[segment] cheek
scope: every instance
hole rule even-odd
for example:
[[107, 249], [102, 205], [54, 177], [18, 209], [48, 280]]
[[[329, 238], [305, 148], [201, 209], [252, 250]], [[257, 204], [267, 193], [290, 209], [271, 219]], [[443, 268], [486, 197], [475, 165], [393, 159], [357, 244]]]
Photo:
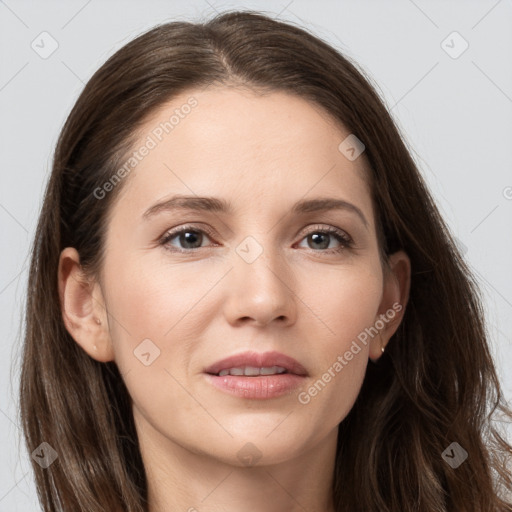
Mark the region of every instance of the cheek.
[[111, 318], [109, 322], [116, 363], [135, 407], [148, 420], [170, 424], [174, 421], [170, 412], [172, 404], [181, 403], [180, 414], [187, 414], [192, 404], [179, 383], [183, 382], [190, 346], [186, 339], [198, 338], [192, 334], [197, 329], [197, 325], [191, 326], [192, 314], [187, 314], [201, 295], [197, 288], [192, 287], [178, 267], [171, 269], [167, 266], [147, 264], [142, 258], [125, 258], [122, 265], [105, 264], [105, 287], [108, 291], [107, 305]]
[[[309, 337], [313, 337], [316, 331], [316, 343], [309, 343], [312, 356], [318, 361], [314, 377], [309, 388], [303, 390], [303, 394], [297, 398], [302, 405], [316, 409], [319, 416], [324, 417], [329, 424], [337, 424], [348, 414], [356, 399], [363, 381], [368, 361], [369, 343], [371, 339], [368, 332], [375, 323], [382, 295], [381, 275], [377, 268], [374, 273], [362, 268], [358, 271], [352, 268], [339, 273], [336, 277], [328, 280], [328, 286], [323, 288], [321, 294], [317, 291], [309, 294], [310, 300], [322, 321], [312, 318], [310, 322], [311, 327], [315, 325], [316, 329], [309, 328]], [[319, 335], [319, 325], [325, 334]]]
[[374, 324], [382, 297], [382, 276], [378, 268], [360, 266], [341, 269], [335, 275], [331, 275], [322, 281], [326, 284], [321, 287], [315, 287], [312, 281], [309, 290], [304, 290], [304, 297], [308, 297], [311, 304], [315, 304], [314, 308], [322, 322], [317, 322], [325, 333], [323, 337], [329, 350], [339, 352], [347, 350], [353, 339], [366, 329]]
[[[111, 318], [109, 325], [115, 353], [115, 361], [123, 375], [141, 375], [140, 380], [131, 380], [138, 386], [154, 388], [167, 381], [170, 377], [166, 370], [171, 372], [182, 381], [194, 347], [208, 323], [208, 293], [215, 285], [219, 278], [218, 272], [206, 273], [197, 272], [192, 265], [171, 265], [157, 258], [152, 259], [142, 257], [125, 258], [122, 265], [115, 265], [115, 257], [105, 264], [105, 282], [107, 307]], [[209, 305], [212, 310], [215, 306]]]
[[122, 265], [115, 266], [111, 263], [109, 273], [106, 272], [109, 307], [112, 312], [126, 328], [134, 338], [151, 337], [164, 340], [177, 323], [181, 326], [181, 319], [186, 318], [187, 314], [214, 283], [208, 276], [199, 276], [194, 271], [190, 271], [177, 265], [171, 265], [154, 258], [146, 258], [142, 256], [131, 259], [125, 259]]

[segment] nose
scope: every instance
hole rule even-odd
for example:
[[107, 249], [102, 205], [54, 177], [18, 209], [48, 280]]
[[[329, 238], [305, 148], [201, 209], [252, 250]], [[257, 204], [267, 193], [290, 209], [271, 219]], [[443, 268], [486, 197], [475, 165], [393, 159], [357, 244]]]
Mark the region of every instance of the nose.
[[274, 321], [283, 326], [293, 324], [296, 320], [298, 298], [294, 290], [293, 275], [281, 257], [272, 252], [266, 250], [253, 261], [249, 263], [237, 254], [234, 254], [233, 269], [229, 274], [229, 281], [225, 284], [228, 288], [224, 305], [224, 312], [228, 322], [234, 325], [249, 323], [259, 326], [266, 326]]

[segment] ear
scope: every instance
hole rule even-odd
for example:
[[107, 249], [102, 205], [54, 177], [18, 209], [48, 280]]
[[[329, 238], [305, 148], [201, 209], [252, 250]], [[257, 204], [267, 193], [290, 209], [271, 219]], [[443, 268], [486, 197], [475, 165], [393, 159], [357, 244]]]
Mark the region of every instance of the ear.
[[390, 339], [397, 330], [403, 318], [409, 297], [410, 287], [411, 266], [409, 256], [403, 251], [399, 251], [389, 256], [388, 260], [389, 264], [384, 273], [384, 283], [383, 294], [377, 317], [375, 320], [375, 327], [380, 333], [373, 337], [370, 346], [370, 351], [369, 356], [372, 361], [376, 361], [382, 354]]
[[73, 338], [89, 356], [101, 362], [106, 362], [114, 359], [114, 353], [107, 322], [107, 316], [102, 293], [99, 284], [88, 279], [81, 268], [79, 255], [76, 249], [69, 247], [62, 251], [59, 259], [58, 278], [59, 292], [62, 316], [66, 328]]

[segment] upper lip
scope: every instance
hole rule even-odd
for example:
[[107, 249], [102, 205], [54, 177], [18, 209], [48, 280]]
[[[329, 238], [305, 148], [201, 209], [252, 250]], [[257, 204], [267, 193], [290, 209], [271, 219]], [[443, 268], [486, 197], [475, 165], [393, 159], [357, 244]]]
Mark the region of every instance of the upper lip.
[[205, 369], [203, 372], [216, 375], [221, 371], [225, 369], [247, 367], [258, 367], [256, 368], [279, 366], [284, 368], [290, 373], [304, 376], [307, 375], [306, 369], [296, 360], [284, 354], [274, 351], [262, 353], [254, 352], [245, 352], [228, 357], [218, 361]]

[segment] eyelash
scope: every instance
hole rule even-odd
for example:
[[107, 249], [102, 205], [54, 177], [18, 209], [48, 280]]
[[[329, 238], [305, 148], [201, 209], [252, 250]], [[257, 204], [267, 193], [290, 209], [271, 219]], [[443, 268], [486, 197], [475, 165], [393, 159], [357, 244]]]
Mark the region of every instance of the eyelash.
[[[339, 253], [345, 250], [353, 247], [353, 241], [345, 232], [333, 227], [324, 227], [316, 226], [302, 237], [301, 241], [308, 236], [312, 234], [317, 233], [333, 235], [341, 244], [339, 248], [323, 249], [316, 250], [314, 249], [309, 249], [317, 253], [332, 254]], [[171, 252], [186, 253], [194, 252], [207, 247], [200, 247], [188, 249], [182, 249], [169, 245], [169, 242], [177, 236], [187, 232], [202, 233], [207, 235], [211, 238], [215, 238], [211, 230], [204, 228], [198, 228], [191, 225], [186, 225], [175, 230], [168, 232], [161, 238], [159, 243]]]

